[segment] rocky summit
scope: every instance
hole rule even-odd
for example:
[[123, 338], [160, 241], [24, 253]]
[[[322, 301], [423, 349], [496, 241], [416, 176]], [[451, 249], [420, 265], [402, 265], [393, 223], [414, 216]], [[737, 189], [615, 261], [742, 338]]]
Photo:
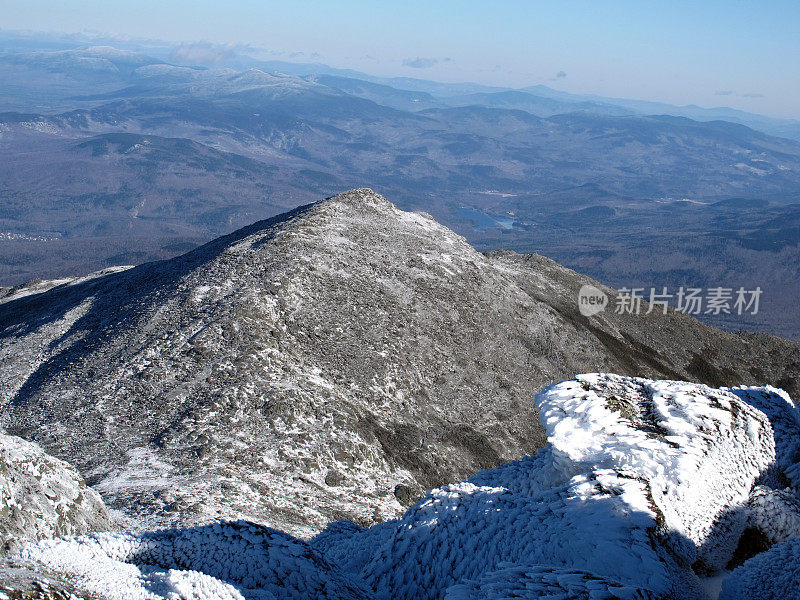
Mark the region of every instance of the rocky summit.
[[403, 212], [369, 189], [351, 191], [250, 226], [173, 259], [71, 279], [20, 287], [0, 301], [0, 408], [6, 432], [37, 442], [50, 454], [72, 463], [115, 512], [124, 527], [199, 526], [221, 519], [245, 519], [308, 539], [331, 522], [346, 518], [363, 527], [398, 516], [428, 488], [464, 479], [477, 472], [536, 451], [546, 440], [533, 398], [549, 382], [600, 371], [721, 386], [774, 384], [798, 396], [799, 345], [760, 334], [727, 334], [680, 314], [619, 315], [610, 309], [587, 318], [578, 312], [577, 293], [584, 284], [596, 285], [614, 302], [618, 294], [541, 256], [503, 252], [482, 254], [425, 214]]

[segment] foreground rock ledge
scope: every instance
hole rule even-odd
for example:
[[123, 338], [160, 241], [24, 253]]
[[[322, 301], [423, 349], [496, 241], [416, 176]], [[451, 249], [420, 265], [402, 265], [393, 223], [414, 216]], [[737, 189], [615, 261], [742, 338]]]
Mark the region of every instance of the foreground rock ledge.
[[[706, 598], [699, 575], [722, 574], [740, 548], [744, 530], [760, 523], [762, 501], [750, 502], [753, 489], [761, 499], [774, 481], [793, 481], [798, 455], [785, 455], [787, 435], [800, 439], [800, 412], [785, 393], [774, 388], [715, 389], [696, 384], [594, 374], [548, 387], [536, 398], [549, 443], [535, 455], [482, 472], [465, 482], [432, 490], [399, 519], [364, 529], [347, 522], [334, 523], [308, 543], [257, 525], [237, 523], [137, 534], [98, 534], [37, 544], [24, 549], [17, 558], [68, 576], [86, 591], [111, 600], [133, 598], [342, 598], [475, 600], [512, 597], [577, 599], [678, 600]], [[786, 540], [746, 561], [724, 582], [722, 599], [781, 598], [779, 586], [798, 579], [797, 549], [800, 532], [785, 530]], [[781, 498], [790, 504], [798, 499], [791, 484]]]
[[96, 531], [103, 531], [113, 528], [113, 522], [98, 493], [88, 487], [78, 472], [70, 465], [46, 454], [37, 445], [18, 438], [0, 433], [0, 543], [0, 558], [13, 553], [27, 543], [49, 538], [76, 535]]

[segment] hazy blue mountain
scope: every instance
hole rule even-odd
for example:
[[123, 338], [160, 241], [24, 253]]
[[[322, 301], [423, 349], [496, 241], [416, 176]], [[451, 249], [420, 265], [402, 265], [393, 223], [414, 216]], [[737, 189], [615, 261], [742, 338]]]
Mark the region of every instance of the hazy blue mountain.
[[549, 116], [583, 110], [606, 115], [628, 115], [636, 113], [634, 111], [613, 105], [589, 101], [566, 101], [544, 96], [540, 96], [517, 90], [487, 93], [479, 93], [443, 98], [441, 102], [453, 106], [463, 106], [476, 105], [494, 108], [505, 108], [526, 111], [538, 116]]
[[800, 140], [800, 120], [775, 118], [726, 107], [707, 108], [694, 105], [679, 106], [651, 101], [606, 97], [590, 94], [573, 94], [553, 89], [543, 85], [535, 85], [520, 90], [536, 95], [572, 103], [592, 102], [620, 107], [639, 114], [660, 114], [685, 117], [700, 121], [723, 120], [745, 125], [772, 135]]
[[370, 100], [382, 105], [403, 110], [415, 111], [429, 108], [445, 106], [446, 104], [426, 92], [421, 92], [401, 90], [385, 85], [352, 78], [330, 75], [312, 75], [312, 80], [350, 95]]
[[[281, 60], [264, 60], [241, 54], [233, 54], [211, 65], [214, 69], [224, 68], [240, 71], [251, 69], [306, 77], [325, 76], [338, 78], [333, 87], [380, 102], [385, 101], [394, 108], [413, 109], [396, 102], [408, 91], [424, 94], [457, 105], [471, 104], [528, 110], [540, 116], [585, 110], [607, 114], [661, 114], [686, 117], [703, 121], [720, 119], [743, 124], [776, 136], [800, 139], [800, 121], [774, 118], [725, 107], [706, 108], [695, 106], [677, 106], [657, 102], [568, 93], [541, 84], [517, 89], [469, 83], [444, 83], [409, 77], [378, 77], [354, 70], [331, 67], [319, 62], [301, 62]], [[132, 51], [141, 47], [127, 42], [131, 50], [119, 50], [105, 46], [80, 46], [76, 41], [49, 36], [38, 38], [22, 38], [0, 32], [0, 110], [27, 110], [34, 101], [35, 107], [44, 108], [43, 100], [53, 104], [59, 98], [81, 95], [75, 80], [88, 87], [107, 86], [137, 78], [137, 67], [155, 64], [169, 65], [174, 57], [169, 46], [150, 45], [147, 49], [148, 54]], [[377, 93], [375, 88], [367, 89], [369, 83], [395, 88], [395, 93], [384, 89]], [[47, 91], [44, 97], [29, 93], [34, 89]], [[208, 65], [188, 65], [194, 70], [208, 69]], [[519, 94], [525, 94], [536, 97], [532, 99]], [[22, 98], [30, 104], [20, 103]]]

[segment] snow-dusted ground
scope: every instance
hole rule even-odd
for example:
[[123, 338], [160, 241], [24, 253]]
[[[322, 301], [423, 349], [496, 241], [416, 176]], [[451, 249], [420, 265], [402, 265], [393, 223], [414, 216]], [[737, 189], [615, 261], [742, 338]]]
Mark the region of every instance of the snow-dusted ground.
[[[595, 374], [547, 387], [536, 399], [550, 443], [536, 455], [478, 474], [470, 480], [432, 490], [400, 518], [365, 529], [348, 522], [333, 523], [308, 543], [266, 528], [242, 522], [138, 534], [98, 534], [37, 544], [24, 550], [19, 558], [65, 575], [86, 591], [113, 600], [169, 598], [340, 598], [481, 600], [515, 598], [604, 599], [705, 599], [711, 586], [695, 572], [724, 578], [745, 527], [756, 527], [765, 514], [780, 516], [772, 538], [794, 536], [796, 496], [791, 488], [772, 490], [769, 481], [786, 481], [798, 456], [786, 456], [787, 438], [799, 434], [796, 406], [773, 388], [715, 389], [696, 384]], [[800, 566], [798, 537], [791, 537], [735, 569], [722, 583], [721, 599], [796, 597]], [[769, 403], [777, 400], [786, 404], [776, 408]]]

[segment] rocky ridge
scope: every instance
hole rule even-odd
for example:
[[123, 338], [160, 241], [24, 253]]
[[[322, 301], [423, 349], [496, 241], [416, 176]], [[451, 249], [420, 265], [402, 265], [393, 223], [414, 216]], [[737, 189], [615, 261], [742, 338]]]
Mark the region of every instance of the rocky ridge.
[[35, 441], [55, 456], [71, 462], [129, 525], [140, 527], [201, 525], [220, 519], [246, 519], [308, 538], [332, 521], [349, 519], [364, 527], [397, 516], [425, 490], [534, 452], [546, 441], [531, 399], [546, 384], [589, 371], [700, 381], [714, 386], [771, 383], [798, 393], [798, 345], [764, 335], [733, 335], [709, 328], [681, 314], [617, 315], [610, 311], [586, 318], [578, 312], [576, 296], [582, 284], [596, 284], [614, 300], [617, 293], [539, 256], [476, 252], [465, 240], [424, 214], [403, 212], [370, 190], [354, 190], [235, 232], [177, 258], [61, 284], [37, 293], [13, 293], [0, 300], [0, 408], [7, 431]]

